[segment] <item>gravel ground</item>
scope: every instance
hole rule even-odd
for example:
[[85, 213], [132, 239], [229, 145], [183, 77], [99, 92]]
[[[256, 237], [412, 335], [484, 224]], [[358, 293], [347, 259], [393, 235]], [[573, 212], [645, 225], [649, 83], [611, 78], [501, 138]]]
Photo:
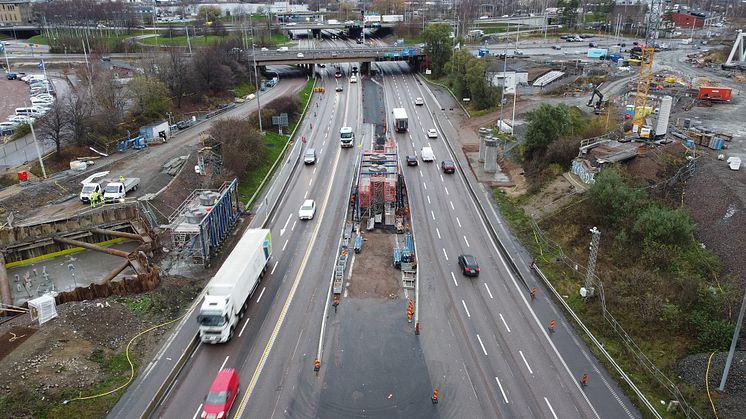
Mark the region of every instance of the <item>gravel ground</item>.
[[[377, 297], [389, 298], [399, 295], [402, 289], [400, 283], [401, 273], [392, 266], [391, 256], [396, 235], [384, 233], [374, 231], [363, 234], [364, 240], [361, 253], [355, 255], [353, 270], [347, 289], [350, 297], [366, 298]], [[400, 242], [404, 239], [399, 236]]]
[[[728, 352], [720, 352], [713, 354], [708, 375], [707, 366], [709, 354], [697, 354], [686, 357], [679, 362], [677, 367], [681, 378], [698, 390], [706, 392], [705, 380], [706, 374], [708, 379], [710, 393], [719, 417], [730, 418], [746, 417], [746, 406], [744, 402], [746, 398], [746, 351], [736, 351], [734, 356], [724, 393], [716, 391], [721, 381]], [[700, 412], [705, 417], [712, 416], [707, 412]]]

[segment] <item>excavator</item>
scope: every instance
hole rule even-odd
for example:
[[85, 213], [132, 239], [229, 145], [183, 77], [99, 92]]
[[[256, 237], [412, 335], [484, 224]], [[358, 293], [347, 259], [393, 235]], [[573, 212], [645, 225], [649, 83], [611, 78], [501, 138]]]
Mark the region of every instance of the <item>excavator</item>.
[[[594, 115], [601, 115], [602, 106], [604, 95], [599, 91], [598, 87], [595, 87], [591, 97], [586, 105], [589, 107], [594, 107]], [[594, 105], [593, 101], [596, 96], [598, 96], [598, 100], [597, 100]]]

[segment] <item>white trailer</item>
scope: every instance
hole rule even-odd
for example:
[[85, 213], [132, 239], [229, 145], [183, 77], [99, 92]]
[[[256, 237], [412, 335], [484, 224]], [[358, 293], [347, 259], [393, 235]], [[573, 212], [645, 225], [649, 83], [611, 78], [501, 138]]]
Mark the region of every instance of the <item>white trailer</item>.
[[249, 229], [244, 234], [236, 246], [215, 275], [206, 286], [205, 298], [200, 308], [198, 318], [201, 342], [214, 344], [226, 342], [231, 339], [239, 321], [247, 307], [249, 299], [256, 289], [267, 268], [271, 255], [271, 238], [269, 229]]
[[408, 128], [408, 117], [405, 108], [393, 108], [394, 125], [396, 132], [406, 132]]

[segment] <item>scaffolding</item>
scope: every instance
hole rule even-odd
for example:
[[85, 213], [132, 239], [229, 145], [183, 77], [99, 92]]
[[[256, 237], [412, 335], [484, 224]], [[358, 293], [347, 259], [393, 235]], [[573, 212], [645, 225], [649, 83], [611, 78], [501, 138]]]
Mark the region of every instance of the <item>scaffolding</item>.
[[395, 143], [391, 140], [387, 140], [382, 151], [362, 151], [360, 170], [358, 180], [356, 209], [360, 219], [365, 218], [370, 222], [391, 226], [395, 225], [396, 211], [400, 202], [399, 181], [399, 174], [397, 150]]
[[238, 199], [237, 184], [237, 178], [231, 181], [224, 183], [219, 190], [194, 190], [189, 196], [169, 217], [169, 223], [168, 228], [171, 233], [171, 239], [174, 250], [194, 264], [200, 264], [207, 267], [214, 256], [220, 252], [225, 240], [235, 226], [241, 214], [241, 205]]

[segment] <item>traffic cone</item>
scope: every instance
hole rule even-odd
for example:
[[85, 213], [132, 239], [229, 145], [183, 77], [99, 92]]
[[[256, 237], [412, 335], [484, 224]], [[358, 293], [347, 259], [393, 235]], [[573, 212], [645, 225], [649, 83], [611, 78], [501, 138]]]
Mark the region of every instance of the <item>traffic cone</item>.
[[581, 379], [581, 384], [584, 388], [587, 384], [588, 377], [587, 373], [584, 373]]
[[317, 372], [319, 371], [320, 367], [320, 362], [318, 358], [319, 357], [315, 358], [314, 367], [314, 371]]
[[438, 390], [436, 387], [433, 391], [432, 397], [431, 398], [432, 404], [437, 404], [438, 402]]
[[555, 325], [555, 321], [553, 320], [551, 320], [550, 324], [550, 328], [549, 328], [552, 333], [554, 332]]

